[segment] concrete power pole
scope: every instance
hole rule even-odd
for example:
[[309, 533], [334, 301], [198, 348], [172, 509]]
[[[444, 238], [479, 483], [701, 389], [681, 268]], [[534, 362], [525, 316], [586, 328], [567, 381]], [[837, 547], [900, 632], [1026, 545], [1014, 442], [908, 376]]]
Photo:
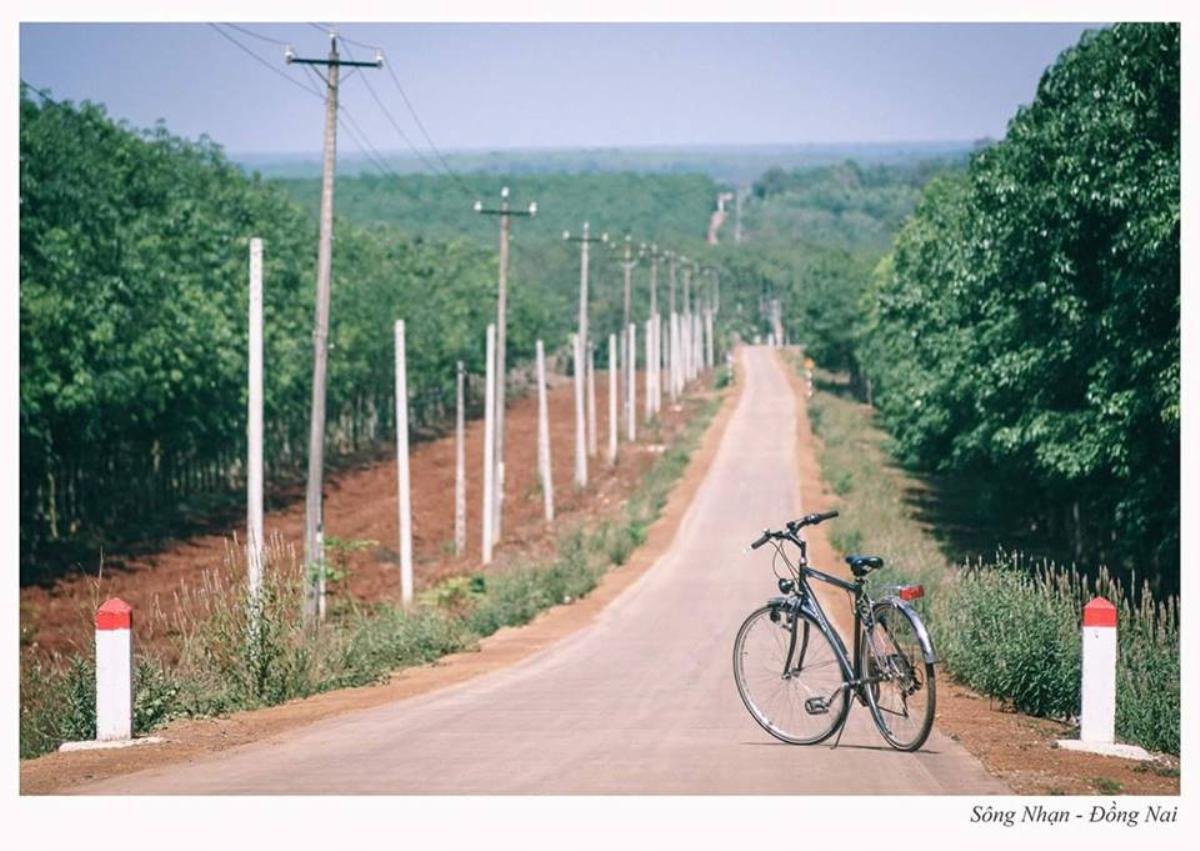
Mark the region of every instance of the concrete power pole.
[[326, 419], [326, 382], [331, 279], [334, 172], [335, 168], [339, 73], [342, 66], [379, 68], [383, 66], [380, 56], [370, 63], [339, 59], [336, 35], [330, 34], [330, 54], [324, 59], [296, 57], [289, 46], [285, 55], [286, 63], [327, 67], [327, 81], [319, 239], [316, 279], [313, 376], [306, 504], [305, 541], [305, 569], [307, 589], [304, 612], [306, 621], [315, 622], [323, 612], [325, 578], [323, 544], [323, 461]]
[[496, 333], [495, 442], [495, 460], [496, 468], [494, 478], [496, 493], [493, 503], [493, 533], [495, 542], [499, 542], [502, 529], [504, 483], [504, 448], [506, 381], [506, 342], [507, 280], [510, 234], [512, 216], [534, 217], [537, 212], [537, 202], [531, 202], [525, 210], [511, 210], [508, 199], [509, 187], [502, 187], [500, 208], [484, 208], [482, 201], [475, 201], [474, 209], [477, 213], [500, 216], [498, 291]]
[[[581, 236], [573, 237], [569, 231], [564, 231], [562, 237], [565, 242], [578, 242], [580, 246], [580, 283], [578, 317], [576, 372], [577, 397], [582, 397], [590, 378], [592, 360], [588, 324], [588, 299], [589, 245], [594, 242], [608, 243], [608, 233], [603, 233], [599, 238], [590, 236], [590, 226], [588, 222], [584, 222]], [[576, 469], [576, 483], [580, 486], [586, 486], [586, 460], [580, 474], [580, 462], [577, 458]], [[595, 453], [595, 430], [593, 424], [587, 436], [588, 451]], [[588, 422], [594, 422], [594, 404], [588, 414]]]

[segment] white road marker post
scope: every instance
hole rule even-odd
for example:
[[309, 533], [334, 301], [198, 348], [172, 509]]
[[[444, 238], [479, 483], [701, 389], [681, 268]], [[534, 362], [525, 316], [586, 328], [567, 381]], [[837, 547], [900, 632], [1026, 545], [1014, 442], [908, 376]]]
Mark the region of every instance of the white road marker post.
[[1082, 621], [1082, 658], [1080, 736], [1079, 740], [1059, 740], [1058, 745], [1065, 749], [1085, 751], [1133, 759], [1150, 759], [1150, 755], [1140, 747], [1115, 742], [1117, 635], [1117, 609], [1109, 600], [1097, 596], [1084, 606]]
[[402, 604], [406, 607], [411, 604], [413, 595], [413, 569], [411, 496], [409, 462], [409, 434], [405, 328], [405, 320], [397, 320], [394, 326], [395, 348], [395, 415], [397, 454], [398, 522]]
[[456, 465], [454, 539], [456, 555], [461, 555], [465, 549], [466, 543], [466, 491], [465, 448], [465, 422], [464, 409], [465, 373], [463, 361], [458, 361], [456, 375]]
[[581, 488], [587, 486], [587, 467], [584, 386], [586, 369], [584, 365], [582, 338], [577, 334], [572, 335], [574, 358], [575, 420], [575, 467], [574, 476], [576, 486]]
[[616, 335], [610, 333], [609, 340], [609, 361], [608, 366], [609, 390], [608, 457], [609, 465], [615, 465], [617, 459], [618, 429], [618, 420], [617, 353], [617, 344]]
[[636, 370], [637, 342], [636, 323], [630, 323], [627, 332], [628, 351], [627, 362], [627, 403], [626, 407], [627, 417], [627, 440], [633, 443], [636, 439], [636, 405], [637, 395], [636, 390], [637, 374]]
[[95, 740], [67, 742], [60, 746], [59, 751], [73, 751], [125, 747], [163, 742], [159, 737], [133, 738], [134, 682], [134, 671], [131, 606], [119, 598], [110, 598], [98, 608], [95, 617], [95, 704], [96, 736]]
[[96, 735], [97, 741], [118, 741], [132, 739], [133, 697], [132, 607], [119, 598], [112, 598], [99, 607], [95, 618], [96, 642]]
[[544, 350], [543, 341], [539, 339], [536, 343], [536, 362], [538, 389], [538, 466], [543, 496], [545, 518], [548, 524], [554, 520], [554, 503], [548, 416]]
[[262, 272], [262, 239], [252, 238], [250, 242], [250, 275], [248, 355], [247, 486], [247, 526], [246, 545], [249, 616], [252, 646], [256, 647], [261, 615], [261, 592], [263, 577], [263, 295]]
[[495, 384], [496, 362], [496, 329], [494, 323], [487, 326], [486, 351], [485, 429], [484, 438], [484, 472], [482, 518], [482, 537], [481, 556], [482, 564], [486, 566], [492, 561], [494, 540], [493, 530], [495, 489], [494, 485], [495, 465], [494, 461], [495, 435], [494, 423], [495, 419], [496, 388]]

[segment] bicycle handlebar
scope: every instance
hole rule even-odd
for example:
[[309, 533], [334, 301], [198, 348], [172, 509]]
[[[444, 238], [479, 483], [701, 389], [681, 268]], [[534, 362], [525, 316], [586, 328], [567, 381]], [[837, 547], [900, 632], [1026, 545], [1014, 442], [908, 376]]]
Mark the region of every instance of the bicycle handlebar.
[[811, 513], [797, 520], [788, 521], [786, 525], [787, 531], [778, 531], [764, 530], [758, 539], [751, 543], [750, 548], [756, 550], [765, 544], [770, 540], [784, 538], [796, 532], [805, 526], [814, 525], [839, 516], [839, 512], [835, 510], [822, 513]]

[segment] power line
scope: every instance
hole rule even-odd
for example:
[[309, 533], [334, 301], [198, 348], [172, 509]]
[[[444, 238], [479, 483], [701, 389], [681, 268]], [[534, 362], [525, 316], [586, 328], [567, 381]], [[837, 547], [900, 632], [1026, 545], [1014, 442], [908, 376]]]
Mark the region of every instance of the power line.
[[[459, 188], [471, 196], [476, 192], [450, 165], [436, 144], [407, 94], [389, 59], [383, 63], [393, 83], [400, 94], [406, 108], [427, 144], [439, 162], [446, 176], [450, 177]], [[436, 174], [438, 169], [421, 153], [401, 127], [390, 111], [386, 107], [365, 77], [371, 95], [404, 142], [422, 162]], [[339, 41], [345, 44], [351, 44], [374, 50], [381, 56], [387, 57], [382, 47], [339, 36]], [[314, 28], [324, 31], [321, 25], [310, 23]], [[352, 55], [348, 47], [347, 55]]]
[[385, 157], [371, 142], [366, 132], [344, 104], [339, 102], [338, 108], [339, 114], [339, 125], [345, 130], [360, 152], [366, 159], [382, 176], [391, 178], [396, 182], [396, 186], [401, 192], [412, 200], [421, 203], [425, 203], [422, 198], [404, 185], [402, 176], [388, 165]]
[[460, 185], [469, 192], [473, 191], [462, 180], [460, 176], [452, 169], [431, 137], [424, 125], [407, 95], [390, 61], [386, 61], [385, 68], [400, 93], [403, 100], [416, 125], [420, 130], [426, 141], [445, 169]]
[[257, 62], [272, 72], [308, 93], [319, 99], [324, 99], [320, 92], [308, 86], [272, 65], [228, 33], [215, 24], [207, 24], [216, 32], [236, 46]]
[[[363, 80], [371, 96], [391, 125], [409, 148], [428, 169], [437, 175], [437, 166], [430, 162], [413, 143], [383, 102], [365, 75]], [[347, 47], [347, 56], [353, 56]]]
[[256, 32], [250, 29], [231, 22], [223, 22], [224, 26], [231, 28], [251, 37], [274, 45], [286, 47], [290, 46], [288, 42], [269, 37]]

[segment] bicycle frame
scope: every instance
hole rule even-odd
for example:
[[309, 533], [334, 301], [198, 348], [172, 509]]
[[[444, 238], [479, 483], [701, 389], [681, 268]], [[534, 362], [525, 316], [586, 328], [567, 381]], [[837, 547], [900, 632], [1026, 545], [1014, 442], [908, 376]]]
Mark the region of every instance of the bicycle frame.
[[[807, 634], [797, 654], [796, 649], [798, 626], [801, 614], [809, 616], [830, 638], [837, 661], [847, 688], [858, 688], [862, 683], [859, 677], [860, 664], [862, 651], [861, 642], [864, 621], [862, 615], [860, 601], [868, 599], [863, 588], [858, 584], [845, 581], [805, 566], [801, 571], [802, 578], [797, 591], [792, 596], [774, 598], [768, 602], [775, 609], [788, 611], [793, 618], [785, 671], [792, 668], [793, 659], [798, 658], [801, 666], [807, 645]], [[854, 594], [854, 645], [852, 654], [847, 648], [839, 632], [834, 628], [806, 580], [810, 577], [819, 579]]]
[[[774, 598], [768, 602], [776, 610], [787, 608], [792, 616], [791, 635], [785, 661], [784, 675], [791, 671], [796, 648], [797, 630], [801, 614], [808, 615], [830, 639], [843, 677], [843, 690], [855, 689], [862, 700], [861, 687], [870, 681], [861, 676], [863, 626], [869, 629], [873, 626], [872, 602], [862, 581], [849, 582], [810, 567], [807, 563], [806, 543], [792, 534], [786, 537], [800, 549], [801, 555], [797, 568], [798, 580], [789, 597]], [[838, 630], [832, 625], [808, 582], [809, 578], [816, 579], [853, 594], [854, 632], [853, 656], [848, 650]], [[807, 622], [804, 643], [800, 646], [799, 663], [802, 667], [807, 644]]]

